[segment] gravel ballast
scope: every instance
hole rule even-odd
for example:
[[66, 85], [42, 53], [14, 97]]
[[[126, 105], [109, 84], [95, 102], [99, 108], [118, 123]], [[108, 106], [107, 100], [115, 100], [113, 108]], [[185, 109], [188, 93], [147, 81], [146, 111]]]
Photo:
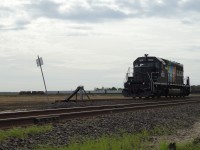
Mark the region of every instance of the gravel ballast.
[[152, 130], [156, 127], [164, 127], [168, 128], [173, 131], [177, 129], [185, 129], [189, 128], [196, 122], [197, 122], [200, 117], [200, 103], [196, 103], [198, 104], [193, 104], [177, 106], [161, 108], [137, 111], [133, 112], [119, 113], [108, 115], [99, 116], [88, 118], [82, 118], [71, 120], [63, 121], [59, 123], [52, 125], [54, 126], [53, 131], [45, 133], [46, 134], [29, 135], [27, 139], [23, 139], [13, 138], [7, 140], [0, 143], [0, 149], [10, 149], [8, 150], [17, 149], [34, 149], [38, 145], [42, 145], [59, 146], [69, 144], [70, 140], [75, 138], [83, 139], [89, 137], [97, 138], [103, 135], [111, 135], [119, 133], [122, 131], [129, 133], [133, 133], [138, 132], [144, 130]]

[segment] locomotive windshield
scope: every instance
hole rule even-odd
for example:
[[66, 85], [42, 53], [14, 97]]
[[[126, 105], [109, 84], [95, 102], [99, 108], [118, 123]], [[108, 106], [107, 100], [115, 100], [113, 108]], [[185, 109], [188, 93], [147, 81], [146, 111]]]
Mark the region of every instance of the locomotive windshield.
[[135, 63], [134, 67], [155, 67], [155, 63], [153, 62], [142, 62], [138, 63]]

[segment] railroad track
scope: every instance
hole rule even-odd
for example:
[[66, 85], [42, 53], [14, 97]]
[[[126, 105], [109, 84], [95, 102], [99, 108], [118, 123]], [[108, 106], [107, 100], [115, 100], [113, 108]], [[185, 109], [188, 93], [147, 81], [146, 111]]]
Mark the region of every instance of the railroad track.
[[94, 106], [82, 107], [66, 108], [52, 109], [41, 110], [25, 111], [18, 112], [0, 113], [0, 128], [7, 128], [15, 126], [22, 126], [32, 124], [36, 124], [47, 123], [61, 120], [66, 119], [70, 119], [86, 117], [116, 113], [122, 112], [135, 111], [145, 109], [150, 109], [163, 107], [181, 105], [186, 104], [199, 103], [200, 101], [200, 100], [193, 98], [191, 99], [182, 100], [170, 101], [148, 102], [142, 103], [140, 103], [120, 104], [112, 105]]

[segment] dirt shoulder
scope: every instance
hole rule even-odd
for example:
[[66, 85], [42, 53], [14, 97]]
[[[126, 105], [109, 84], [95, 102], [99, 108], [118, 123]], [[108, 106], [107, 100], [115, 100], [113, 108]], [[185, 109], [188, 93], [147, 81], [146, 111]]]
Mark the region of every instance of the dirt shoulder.
[[191, 142], [195, 139], [200, 137], [200, 120], [196, 120], [198, 121], [194, 123], [191, 127], [183, 129], [178, 129], [174, 134], [165, 136], [159, 136], [153, 137], [158, 140], [157, 141], [157, 142], [162, 141], [164, 141], [168, 143], [184, 143]]

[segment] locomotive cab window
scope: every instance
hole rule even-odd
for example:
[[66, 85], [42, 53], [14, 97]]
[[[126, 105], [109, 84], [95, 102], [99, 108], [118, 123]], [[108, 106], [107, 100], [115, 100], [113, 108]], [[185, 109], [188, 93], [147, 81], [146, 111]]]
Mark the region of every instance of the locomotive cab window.
[[155, 65], [155, 63], [153, 62], [143, 62], [141, 63], [135, 63], [134, 67], [154, 67]]
[[139, 64], [137, 63], [133, 66], [135, 67], [139, 67]]
[[155, 63], [153, 62], [147, 62], [147, 67], [154, 67], [155, 65]]

